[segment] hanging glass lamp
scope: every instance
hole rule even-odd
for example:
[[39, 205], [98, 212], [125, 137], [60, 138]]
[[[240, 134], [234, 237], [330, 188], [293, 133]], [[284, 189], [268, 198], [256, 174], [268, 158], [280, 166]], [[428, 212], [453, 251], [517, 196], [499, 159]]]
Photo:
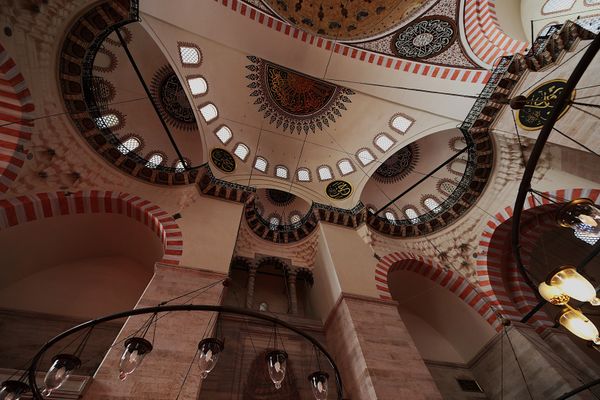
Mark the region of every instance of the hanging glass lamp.
[[559, 288], [557, 286], [549, 285], [545, 282], [541, 282], [538, 286], [538, 290], [541, 296], [547, 301], [551, 304], [556, 305], [564, 305], [568, 303], [571, 298], [566, 294]]
[[214, 338], [206, 338], [198, 343], [199, 357], [198, 363], [201, 373], [201, 378], [205, 379], [215, 366], [219, 358], [220, 353], [224, 350], [224, 342], [218, 339]]
[[317, 371], [313, 373], [308, 377], [310, 383], [313, 394], [316, 400], [326, 400], [328, 391], [328, 381], [329, 375], [322, 371]]
[[146, 339], [139, 337], [130, 337], [125, 342], [125, 348], [119, 363], [119, 380], [125, 380], [129, 374], [133, 373], [137, 367], [139, 367], [145, 356], [151, 352], [153, 348], [152, 344]]
[[547, 281], [548, 284], [559, 289], [563, 293], [577, 300], [584, 302], [588, 302], [595, 306], [600, 306], [600, 298], [598, 298], [595, 287], [582, 275], [577, 272], [576, 267], [567, 265], [561, 267], [553, 273]]
[[20, 400], [22, 395], [29, 391], [29, 386], [25, 383], [20, 381], [14, 380], [8, 380], [3, 382], [0, 386], [0, 400]]
[[573, 334], [585, 340], [591, 341], [595, 344], [600, 345], [599, 331], [592, 321], [589, 320], [581, 311], [570, 308], [565, 308], [558, 317], [559, 323]]
[[52, 364], [45, 376], [44, 381], [44, 388], [41, 394], [45, 397], [48, 397], [55, 390], [61, 387], [65, 383], [72, 372], [81, 366], [81, 362], [79, 358], [73, 355], [67, 354], [60, 354], [52, 357]]
[[267, 366], [270, 377], [274, 384], [276, 389], [281, 389], [281, 384], [285, 377], [286, 373], [286, 368], [288, 355], [285, 351], [277, 350], [269, 351], [266, 356]]
[[600, 209], [596, 206], [592, 200], [583, 198], [574, 200], [568, 203], [560, 209], [557, 215], [557, 221], [561, 226], [570, 228], [582, 235], [594, 237], [600, 237]]

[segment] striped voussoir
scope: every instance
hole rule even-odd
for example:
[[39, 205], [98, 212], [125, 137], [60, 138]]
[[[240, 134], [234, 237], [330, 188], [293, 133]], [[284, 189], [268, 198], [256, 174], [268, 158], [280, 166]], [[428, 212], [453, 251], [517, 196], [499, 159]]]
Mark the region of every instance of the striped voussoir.
[[[531, 310], [538, 302], [536, 295], [523, 278], [512, 257], [512, 251], [508, 257], [504, 257], [506, 250], [505, 244], [510, 243], [511, 237], [511, 227], [507, 224], [502, 224], [514, 216], [512, 206], [508, 206], [494, 216], [486, 224], [479, 243], [478, 254], [483, 255], [478, 258], [476, 267], [478, 282], [484, 292], [510, 319], [519, 320]], [[562, 189], [543, 193], [547, 198], [568, 201], [579, 198], [589, 198], [596, 203], [600, 195], [600, 189], [582, 189]], [[530, 238], [533, 233], [531, 229], [526, 229], [521, 233], [522, 254], [525, 265], [530, 259], [535, 243]], [[555, 324], [547, 314], [542, 311], [537, 313], [530, 321], [535, 327], [540, 333]], [[524, 210], [530, 210], [542, 206], [549, 206], [553, 204], [549, 199], [529, 195], [525, 201]], [[554, 222], [546, 219], [542, 224], [550, 228]], [[506, 277], [508, 281], [505, 285], [503, 277], [503, 269], [507, 269]], [[534, 232], [537, 237], [539, 232]]]
[[525, 53], [530, 45], [528, 42], [513, 39], [504, 32], [499, 26], [495, 9], [495, 4], [493, 0], [464, 0], [464, 27], [465, 35], [469, 44], [475, 55], [488, 67], [493, 66], [496, 61], [502, 56], [518, 53]]
[[388, 300], [392, 300], [388, 284], [388, 277], [391, 272], [398, 270], [404, 270], [420, 274], [426, 277], [455, 294], [478, 313], [493, 327], [499, 332], [502, 328], [502, 324], [495, 311], [492, 303], [479, 291], [474, 286], [458, 273], [447, 269], [430, 259], [404, 252], [395, 252], [382, 257], [380, 261], [376, 266], [375, 275], [375, 283], [381, 299]]
[[121, 214], [133, 219], [147, 226], [159, 237], [163, 244], [164, 254], [161, 263], [179, 265], [183, 250], [183, 236], [181, 230], [176, 222], [168, 213], [152, 203], [137, 196], [122, 192], [102, 191], [91, 190], [67, 194], [63, 192], [43, 193], [0, 200], [0, 229], [6, 229], [24, 223], [42, 219], [67, 215], [105, 213]]
[[294, 27], [263, 12], [240, 0], [215, 0], [215, 1], [244, 16], [258, 23], [285, 35], [325, 50], [334, 52], [341, 55], [387, 68], [435, 78], [474, 83], [486, 83], [491, 75], [488, 71], [441, 66], [407, 60], [372, 52], [334, 41], [316, 36]]
[[30, 141], [33, 125], [32, 121], [34, 108], [29, 90], [23, 77], [19, 71], [16, 64], [0, 43], [0, 194], [7, 192], [10, 186], [16, 179], [19, 172], [26, 160], [25, 145]]

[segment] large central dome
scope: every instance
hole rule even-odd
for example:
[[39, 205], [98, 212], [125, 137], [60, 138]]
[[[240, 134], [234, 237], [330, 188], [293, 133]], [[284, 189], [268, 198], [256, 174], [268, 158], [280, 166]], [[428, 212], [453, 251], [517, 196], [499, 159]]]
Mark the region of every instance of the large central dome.
[[305, 0], [282, 1], [278, 0], [262, 0], [276, 13], [286, 20], [304, 30], [319, 36], [341, 40], [360, 40], [375, 36], [387, 31], [397, 25], [420, 9], [428, 0], [357, 0], [353, 1], [337, 0], [327, 0], [323, 1]]

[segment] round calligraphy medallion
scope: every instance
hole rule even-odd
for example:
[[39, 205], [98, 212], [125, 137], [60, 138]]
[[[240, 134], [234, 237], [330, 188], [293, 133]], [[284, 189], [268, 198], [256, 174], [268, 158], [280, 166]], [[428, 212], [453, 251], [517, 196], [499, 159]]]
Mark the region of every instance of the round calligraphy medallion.
[[326, 194], [331, 198], [337, 200], [342, 200], [347, 198], [351, 195], [352, 191], [352, 187], [347, 181], [337, 180], [332, 182], [327, 186], [326, 190]]
[[[526, 97], [526, 102], [524, 107], [517, 112], [517, 120], [521, 128], [528, 130], [536, 130], [541, 129], [546, 121], [549, 117], [558, 99], [564, 90], [566, 85], [566, 80], [557, 79], [545, 82], [534, 88]], [[569, 105], [565, 105], [559, 117], [560, 120], [569, 108]], [[575, 98], [575, 91], [572, 92], [571, 100]]]
[[236, 165], [235, 160], [231, 154], [225, 150], [221, 148], [214, 148], [211, 152], [211, 160], [214, 165], [222, 171], [227, 173], [234, 172]]

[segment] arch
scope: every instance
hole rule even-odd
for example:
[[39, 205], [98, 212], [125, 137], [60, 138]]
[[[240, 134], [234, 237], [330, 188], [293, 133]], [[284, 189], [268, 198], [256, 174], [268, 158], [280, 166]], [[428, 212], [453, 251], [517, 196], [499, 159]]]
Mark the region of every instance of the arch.
[[[511, 268], [508, 272], [508, 288], [513, 292], [515, 301], [512, 300], [503, 281], [502, 272], [503, 264], [500, 251], [492, 242], [492, 237], [501, 240], [510, 240], [510, 227], [502, 224], [513, 217], [513, 206], [507, 206], [486, 222], [478, 247], [478, 253], [484, 257], [477, 260], [476, 270], [478, 282], [487, 297], [509, 318], [515, 320], [521, 319], [523, 315], [536, 305], [538, 301], [535, 295], [516, 268]], [[589, 198], [596, 202], [600, 196], [600, 189], [578, 189], [561, 189], [544, 193], [546, 197], [563, 199], [567, 201], [583, 197]], [[545, 313], [538, 313], [531, 321], [540, 332], [554, 325]], [[524, 211], [540, 206], [548, 206], [553, 205], [548, 199], [530, 196], [525, 201]], [[531, 251], [527, 248], [533, 244], [527, 240], [523, 240], [522, 251], [525, 262]], [[528, 232], [523, 232], [524, 239]]]
[[388, 284], [388, 274], [396, 270], [404, 270], [420, 274], [430, 279], [455, 294], [482, 316], [490, 325], [498, 331], [502, 329], [502, 324], [490, 302], [486, 295], [478, 292], [475, 286], [458, 273], [447, 269], [430, 259], [406, 252], [393, 252], [381, 258], [375, 269], [375, 283], [380, 298], [384, 300], [392, 300]]
[[66, 215], [93, 213], [111, 213], [124, 215], [134, 219], [147, 226], [161, 239], [164, 249], [164, 254], [161, 263], [173, 265], [179, 265], [183, 250], [183, 237], [181, 229], [172, 217], [158, 206], [135, 195], [119, 192], [90, 190], [68, 194], [64, 192], [40, 193], [34, 195], [20, 196], [0, 201], [0, 230], [28, 222]]
[[31, 95], [26, 83], [15, 62], [0, 43], [0, 193], [5, 193], [16, 179], [27, 158], [27, 151], [25, 147], [30, 141], [34, 124], [32, 120], [35, 107], [32, 101]]
[[467, 40], [473, 52], [482, 63], [486, 66], [490, 66], [501, 56], [518, 53], [525, 53], [530, 44], [527, 42], [513, 39], [502, 30], [499, 25], [495, 9], [495, 5], [493, 0], [465, 0], [464, 5], [464, 29]]

